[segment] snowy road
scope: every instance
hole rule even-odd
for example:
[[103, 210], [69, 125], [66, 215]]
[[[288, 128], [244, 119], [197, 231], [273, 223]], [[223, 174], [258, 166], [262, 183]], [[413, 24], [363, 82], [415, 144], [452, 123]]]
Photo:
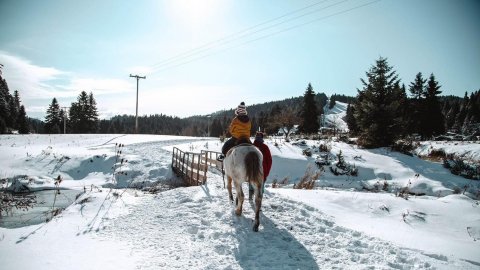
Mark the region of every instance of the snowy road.
[[260, 233], [252, 232], [253, 208], [248, 201], [244, 206], [244, 215], [238, 217], [234, 214], [233, 205], [227, 200], [227, 191], [223, 189], [222, 178], [217, 175], [210, 174], [208, 186], [183, 188], [154, 195], [145, 195], [135, 204], [127, 205], [129, 214], [115, 220], [100, 233], [101, 237], [111, 238], [121, 241], [128, 240], [132, 255], [139, 260], [135, 262], [138, 269], [157, 269], [161, 268], [192, 269], [319, 269], [384, 268], [405, 269], [474, 269], [475, 265], [459, 260], [451, 260], [444, 256], [435, 254], [423, 254], [419, 251], [401, 248], [384, 241], [336, 225], [331, 218], [311, 207], [272, 193], [266, 193], [261, 218]]

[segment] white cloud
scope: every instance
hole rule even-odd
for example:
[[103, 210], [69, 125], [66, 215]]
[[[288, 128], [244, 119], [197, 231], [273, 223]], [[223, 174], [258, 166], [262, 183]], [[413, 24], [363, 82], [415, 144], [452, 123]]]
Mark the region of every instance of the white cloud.
[[0, 63], [4, 64], [3, 73], [3, 77], [6, 78], [10, 91], [19, 90], [22, 98], [37, 98], [49, 96], [51, 92], [56, 92], [57, 90], [49, 84], [47, 82], [59, 79], [63, 76], [69, 74], [52, 67], [43, 67], [32, 64], [30, 61], [14, 56], [10, 55], [6, 52], [0, 51]]
[[[136, 99], [136, 81], [132, 78], [93, 78], [67, 72], [51, 67], [45, 67], [34, 65], [29, 61], [0, 51], [0, 63], [4, 64], [3, 77], [7, 80], [10, 90], [19, 90], [20, 96], [29, 116], [42, 119], [51, 100], [55, 97], [64, 106], [74, 102], [81, 91], [92, 92], [97, 102], [100, 118], [108, 118], [112, 116], [122, 114], [135, 115]], [[177, 84], [164, 86], [164, 81], [147, 77], [147, 80], [141, 80], [139, 92], [139, 115], [162, 114], [184, 117], [193, 115], [206, 114], [219, 110], [235, 108], [241, 100], [253, 105], [259, 98], [246, 93], [236, 85], [211, 85]], [[149, 69], [144, 67], [131, 68], [132, 73], [147, 76]]]
[[[54, 97], [66, 104], [74, 101], [81, 91], [92, 92], [97, 100], [99, 96], [106, 96], [104, 104], [98, 104], [110, 110], [115, 111], [111, 106], [116, 104], [110, 100], [116, 100], [112, 97], [122, 93], [135, 91], [135, 84], [134, 80], [109, 78], [92, 78], [84, 77], [60, 70], [53, 67], [44, 67], [33, 64], [28, 60], [0, 51], [0, 61], [4, 66], [2, 75], [6, 80], [9, 86], [10, 91], [19, 90], [20, 96], [25, 107], [28, 115], [32, 117], [43, 118], [47, 108], [51, 101]], [[128, 111], [121, 108], [120, 111]]]
[[69, 85], [64, 88], [77, 92], [77, 95], [80, 91], [93, 92], [94, 96], [100, 95], [111, 94], [123, 92], [132, 91], [135, 86], [132, 82], [122, 79], [105, 79], [83, 78], [75, 78], [71, 80]]

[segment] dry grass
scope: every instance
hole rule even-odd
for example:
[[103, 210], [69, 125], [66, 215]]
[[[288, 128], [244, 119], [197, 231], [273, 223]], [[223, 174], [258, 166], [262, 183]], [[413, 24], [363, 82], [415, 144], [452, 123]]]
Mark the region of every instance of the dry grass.
[[293, 187], [295, 189], [305, 189], [310, 190], [314, 189], [315, 185], [315, 181], [320, 177], [322, 171], [314, 170], [312, 166], [308, 166], [304, 174], [298, 183], [295, 183]]
[[447, 155], [443, 149], [435, 149], [431, 151], [427, 157], [424, 158], [431, 161], [438, 162], [443, 161], [447, 156]]
[[289, 178], [287, 177], [289, 176], [285, 177], [280, 181], [279, 181], [276, 179], [273, 180], [272, 184], [272, 188], [279, 188], [288, 184], [288, 183]]

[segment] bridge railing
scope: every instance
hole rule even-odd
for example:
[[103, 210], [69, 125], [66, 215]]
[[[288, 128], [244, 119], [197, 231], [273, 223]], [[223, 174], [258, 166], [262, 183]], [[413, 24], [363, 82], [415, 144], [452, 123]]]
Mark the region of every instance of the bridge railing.
[[202, 154], [189, 152], [185, 152], [174, 146], [172, 157], [172, 168], [174, 172], [185, 180], [186, 184], [190, 186], [194, 186], [201, 185], [205, 183], [207, 178], [206, 175], [208, 165], [204, 162], [202, 162]]
[[188, 186], [195, 186], [205, 184], [207, 177], [207, 171], [209, 166], [214, 168], [218, 170], [219, 172], [223, 172], [223, 163], [217, 160], [217, 158], [221, 153], [219, 152], [202, 150], [201, 153], [185, 152], [174, 146], [172, 156], [172, 169], [178, 176], [183, 178], [185, 182]]

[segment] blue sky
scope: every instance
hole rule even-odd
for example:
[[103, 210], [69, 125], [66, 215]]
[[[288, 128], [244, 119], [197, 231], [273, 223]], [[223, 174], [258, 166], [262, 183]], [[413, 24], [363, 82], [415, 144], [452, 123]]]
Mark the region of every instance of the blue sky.
[[463, 96], [465, 91], [472, 92], [480, 88], [480, 1], [452, 0], [343, 0], [303, 1], [244, 0], [94, 1], [51, 1], [1, 0], [0, 5], [0, 62], [4, 65], [3, 72], [11, 91], [18, 90], [29, 116], [42, 118], [53, 97], [57, 98], [62, 106], [69, 106], [82, 90], [93, 92], [102, 118], [118, 114], [135, 114], [136, 81], [129, 74], [145, 75], [148, 79], [140, 80], [139, 115], [164, 114], [182, 117], [203, 114], [235, 107], [242, 100], [248, 105], [303, 95], [307, 84], [311, 82], [315, 92], [334, 93], [356, 96], [356, 88], [361, 88], [360, 80], [380, 56], [387, 58], [407, 87], [419, 71], [426, 77], [433, 72], [442, 86], [443, 94]]

